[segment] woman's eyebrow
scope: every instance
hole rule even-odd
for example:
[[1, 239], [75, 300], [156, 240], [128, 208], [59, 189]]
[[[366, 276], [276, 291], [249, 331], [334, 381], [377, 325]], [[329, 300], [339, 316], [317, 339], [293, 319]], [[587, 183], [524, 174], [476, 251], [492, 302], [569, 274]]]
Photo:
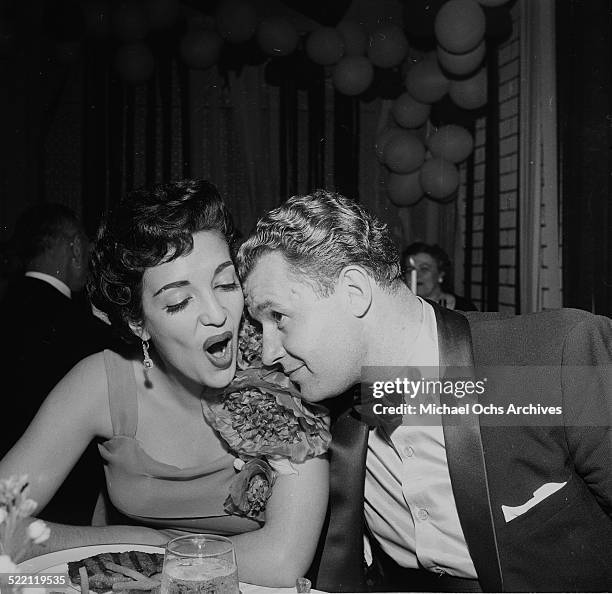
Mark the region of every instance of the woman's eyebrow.
[[[163, 291], [174, 288], [179, 288], [190, 284], [190, 281], [186, 280], [179, 281], [175, 281], [162, 286], [159, 290], [155, 292], [153, 296], [155, 297], [162, 293]], [[214, 270], [214, 276], [229, 266], [233, 266], [233, 261], [229, 260], [222, 263]]]
[[222, 263], [218, 266], [217, 267], [214, 272], [214, 275], [216, 275], [227, 267], [235, 265], [231, 262], [233, 261], [229, 260]]
[[172, 288], [176, 288], [185, 286], [190, 284], [191, 283], [187, 280], [180, 280], [182, 281], [177, 281], [169, 283], [163, 286], [156, 292], [155, 292], [153, 296], [155, 297], [157, 296], [164, 291]]

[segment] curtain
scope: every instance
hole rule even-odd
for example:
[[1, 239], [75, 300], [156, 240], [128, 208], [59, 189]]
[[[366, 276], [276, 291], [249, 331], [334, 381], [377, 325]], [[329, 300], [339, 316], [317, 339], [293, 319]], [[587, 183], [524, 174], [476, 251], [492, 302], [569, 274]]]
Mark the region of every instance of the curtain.
[[521, 87], [520, 118], [521, 122], [519, 220], [519, 250], [521, 313], [562, 307], [561, 279], [562, 275], [559, 233], [560, 220], [558, 182], [555, 44], [555, 6], [553, 0], [521, 0]]

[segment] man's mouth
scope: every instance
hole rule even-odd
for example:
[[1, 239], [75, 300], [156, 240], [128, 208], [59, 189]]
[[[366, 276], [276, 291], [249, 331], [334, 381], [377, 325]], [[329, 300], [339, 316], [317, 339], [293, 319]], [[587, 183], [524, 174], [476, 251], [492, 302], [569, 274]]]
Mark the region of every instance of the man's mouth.
[[229, 330], [223, 333], [209, 337], [203, 344], [203, 348], [206, 355], [213, 365], [220, 369], [227, 369], [231, 364], [233, 360], [233, 346], [232, 342], [233, 334]]
[[293, 379], [293, 377], [291, 377], [305, 366], [302, 365], [300, 366], [295, 368], [291, 370], [286, 370], [285, 373], [291, 379]]

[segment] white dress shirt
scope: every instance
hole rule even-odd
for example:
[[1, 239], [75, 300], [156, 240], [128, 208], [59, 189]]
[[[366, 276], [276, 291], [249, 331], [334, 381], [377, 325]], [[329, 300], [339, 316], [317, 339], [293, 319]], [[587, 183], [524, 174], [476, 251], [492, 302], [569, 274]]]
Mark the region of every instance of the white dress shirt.
[[64, 282], [57, 278], [51, 275], [44, 273], [36, 271], [27, 271], [25, 274], [26, 277], [35, 278], [39, 280], [43, 281], [51, 285], [67, 297], [71, 299], [71, 290]]
[[[441, 419], [439, 424], [424, 426], [401, 425], [389, 436], [384, 429], [374, 429], [369, 434], [365, 486], [365, 516], [370, 530], [385, 552], [402, 567], [416, 568], [420, 565], [430, 571], [466, 578], [477, 578], [459, 521], [448, 469]], [[438, 370], [439, 354], [435, 313], [431, 305], [421, 300], [423, 313], [421, 326], [406, 365], [422, 367], [424, 376], [431, 377], [432, 369]], [[428, 414], [428, 423], [433, 421]]]

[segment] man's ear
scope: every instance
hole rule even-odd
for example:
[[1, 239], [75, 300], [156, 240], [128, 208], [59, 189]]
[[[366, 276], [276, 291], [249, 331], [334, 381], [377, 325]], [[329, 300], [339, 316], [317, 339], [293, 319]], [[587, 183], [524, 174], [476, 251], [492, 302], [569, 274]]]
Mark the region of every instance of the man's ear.
[[141, 323], [134, 322], [130, 322], [129, 325], [130, 329], [134, 335], [138, 337], [140, 340], [147, 341], [151, 338], [150, 334], [144, 327]]
[[360, 318], [366, 315], [371, 305], [373, 297], [371, 279], [367, 272], [361, 266], [351, 265], [346, 267], [340, 272], [337, 290], [343, 291], [349, 311], [355, 316]]

